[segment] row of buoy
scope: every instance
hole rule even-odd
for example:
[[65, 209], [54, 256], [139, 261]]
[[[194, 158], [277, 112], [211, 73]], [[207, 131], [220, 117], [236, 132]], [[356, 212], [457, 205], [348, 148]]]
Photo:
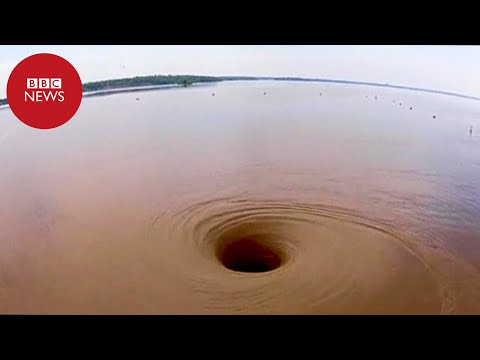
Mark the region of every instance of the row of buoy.
[[[409, 110], [412, 111], [413, 109], [413, 107], [409, 107]], [[399, 106], [402, 106], [402, 102], [399, 102]], [[433, 119], [436, 119], [436, 115], [433, 115]], [[375, 96], [375, 100], [378, 100], [378, 98], [379, 97]], [[396, 100], [392, 100], [393, 103], [396, 103]], [[368, 95], [365, 97], [368, 98]]]
[[[378, 96], [374, 96], [375, 100], [378, 100]], [[264, 92], [263, 94], [264, 96], [267, 95], [267, 92]], [[410, 112], [412, 109], [413, 111], [413, 107], [409, 107]], [[402, 104], [403, 103], [399, 102], [399, 106], [402, 106]], [[433, 115], [433, 118], [436, 119], [436, 115]], [[394, 104], [395, 102], [396, 104], [396, 100], [392, 100]], [[323, 96], [323, 93], [318, 94], [321, 96]], [[215, 93], [212, 93], [212, 96], [215, 96]], [[366, 98], [368, 98], [368, 95], [366, 95]], [[139, 100], [138, 97], [137, 100]]]
[[[471, 136], [473, 133], [473, 126], [471, 126], [469, 132]], [[263, 94], [264, 96], [267, 95], [267, 92], [264, 92]], [[410, 112], [412, 109], [413, 111], [413, 107], [409, 107]], [[436, 115], [433, 115], [433, 119], [436, 119]], [[379, 97], [375, 96], [375, 100], [378, 100], [378, 98]], [[402, 104], [403, 103], [399, 102], [399, 106], [402, 106]], [[396, 100], [392, 100], [393, 103], [396, 103]], [[137, 97], [136, 100], [137, 101], [141, 100]], [[323, 96], [323, 93], [318, 94], [321, 96]], [[212, 93], [212, 96], [215, 96], [215, 93]], [[366, 98], [368, 98], [368, 95], [366, 95]]]

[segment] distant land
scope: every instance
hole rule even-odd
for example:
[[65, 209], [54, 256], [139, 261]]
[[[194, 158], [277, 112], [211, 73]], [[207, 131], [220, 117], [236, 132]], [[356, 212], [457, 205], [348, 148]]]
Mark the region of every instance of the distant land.
[[[369, 82], [316, 78], [288, 77], [264, 77], [242, 76], [224, 76], [220, 77], [208, 76], [184, 75], [154, 75], [152, 76], [140, 76], [129, 78], [107, 80], [84, 83], [83, 88], [84, 96], [93, 96], [106, 95], [114, 93], [123, 92], [151, 90], [166, 87], [186, 87], [197, 84], [206, 83], [213, 83], [225, 81], [254, 81], [263, 80], [286, 81], [332, 83], [392, 88], [411, 90], [439, 94], [452, 96], [476, 100], [480, 100], [479, 97], [470, 96], [452, 92], [406, 86]], [[7, 99], [0, 99], [0, 106], [9, 104]]]

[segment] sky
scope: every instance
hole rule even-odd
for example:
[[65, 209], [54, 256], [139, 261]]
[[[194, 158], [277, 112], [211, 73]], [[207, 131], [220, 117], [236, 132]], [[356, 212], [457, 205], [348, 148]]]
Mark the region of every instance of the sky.
[[163, 74], [226, 75], [318, 77], [324, 78], [385, 83], [447, 91], [480, 97], [480, 46], [367, 45], [214, 45], [40, 45], [0, 45], [0, 98], [5, 98], [8, 78], [15, 66], [26, 57], [38, 53], [51, 53], [64, 57], [76, 68], [83, 82], [146, 75]]

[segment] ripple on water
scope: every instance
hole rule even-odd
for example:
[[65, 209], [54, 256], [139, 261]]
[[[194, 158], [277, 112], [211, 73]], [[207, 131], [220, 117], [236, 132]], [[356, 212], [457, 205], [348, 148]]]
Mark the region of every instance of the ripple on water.
[[437, 246], [430, 246], [435, 253], [419, 246], [417, 242], [382, 225], [348, 210], [315, 204], [236, 198], [225, 198], [198, 203], [170, 216], [165, 226], [160, 226], [151, 233], [155, 237], [168, 236], [176, 271], [191, 283], [192, 295], [206, 313], [335, 313], [339, 314], [358, 313], [453, 313], [461, 311], [461, 305], [447, 274], [437, 267], [439, 256], [454, 261]]

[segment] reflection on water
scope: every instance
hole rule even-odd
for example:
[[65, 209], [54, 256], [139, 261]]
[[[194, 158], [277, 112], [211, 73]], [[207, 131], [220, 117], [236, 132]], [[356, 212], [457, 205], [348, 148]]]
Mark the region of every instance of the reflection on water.
[[360, 86], [274, 82], [239, 82], [216, 85], [86, 98], [74, 119], [58, 129], [43, 131], [30, 128], [17, 121], [7, 108], [0, 113], [0, 313], [445, 313], [480, 313], [480, 136], [480, 102], [434, 94]]

